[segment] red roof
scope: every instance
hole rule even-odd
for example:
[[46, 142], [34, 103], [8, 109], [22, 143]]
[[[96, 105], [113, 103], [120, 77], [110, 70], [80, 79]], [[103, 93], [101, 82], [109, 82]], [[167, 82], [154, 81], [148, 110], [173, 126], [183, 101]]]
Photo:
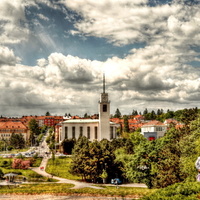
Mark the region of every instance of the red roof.
[[16, 121], [18, 122], [8, 121], [6, 122], [0, 122], [0, 129], [27, 129], [27, 127], [21, 122]]
[[165, 124], [161, 122], [156, 120], [151, 120], [153, 121], [150, 121], [144, 124], [143, 126], [167, 126]]

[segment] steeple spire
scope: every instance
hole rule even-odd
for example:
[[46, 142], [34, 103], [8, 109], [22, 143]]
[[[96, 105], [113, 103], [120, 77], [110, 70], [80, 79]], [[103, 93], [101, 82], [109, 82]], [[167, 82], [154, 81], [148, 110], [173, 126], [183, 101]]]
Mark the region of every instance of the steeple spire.
[[105, 93], [105, 72], [103, 72], [103, 93]]

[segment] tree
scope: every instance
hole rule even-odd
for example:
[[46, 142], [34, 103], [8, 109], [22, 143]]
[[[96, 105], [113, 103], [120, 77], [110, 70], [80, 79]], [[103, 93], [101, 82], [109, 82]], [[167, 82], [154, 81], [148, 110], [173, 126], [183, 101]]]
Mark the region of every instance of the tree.
[[36, 141], [36, 137], [40, 134], [40, 130], [37, 122], [35, 119], [31, 119], [28, 124], [29, 130], [30, 128], [30, 132], [29, 143], [32, 145], [34, 145]]
[[134, 110], [133, 108], [132, 115], [138, 115], [138, 114], [137, 110]]
[[10, 146], [12, 146], [17, 149], [21, 149], [25, 147], [25, 140], [22, 134], [21, 133], [19, 134], [12, 133], [10, 139]]
[[89, 116], [86, 112], [84, 115], [84, 118], [89, 118]]
[[72, 164], [71, 169], [73, 173], [78, 174], [82, 176], [82, 179], [86, 180], [87, 176], [88, 176], [88, 172], [87, 167], [89, 165], [88, 161], [89, 157], [89, 143], [90, 143], [88, 139], [84, 136], [82, 137], [80, 137], [77, 141], [72, 152]]
[[144, 111], [143, 110], [143, 115], [144, 115], [148, 114], [148, 111], [146, 107]]
[[124, 130], [123, 131], [127, 133], [129, 133], [129, 127], [128, 116], [124, 116]]
[[118, 108], [117, 108], [115, 112], [114, 118], [120, 118], [121, 117], [121, 113]]
[[45, 115], [46, 116], [51, 116], [50, 112], [48, 110]]
[[116, 174], [121, 174], [121, 172], [118, 168], [118, 165], [114, 163], [115, 157], [112, 147], [111, 142], [105, 139], [100, 142], [96, 141], [92, 142], [92, 143], [85, 137], [80, 137], [74, 147], [72, 157], [73, 160], [72, 165], [72, 171], [76, 174], [82, 175], [82, 176], [85, 180], [88, 179], [92, 180], [96, 182], [103, 172], [103, 169], [108, 174], [108, 178], [110, 179], [116, 176]]

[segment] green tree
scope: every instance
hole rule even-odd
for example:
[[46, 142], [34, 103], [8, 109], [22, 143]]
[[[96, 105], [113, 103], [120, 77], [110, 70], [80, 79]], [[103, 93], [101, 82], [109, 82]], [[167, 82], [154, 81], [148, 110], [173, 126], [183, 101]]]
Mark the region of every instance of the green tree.
[[82, 137], [80, 137], [77, 141], [72, 152], [72, 164], [71, 169], [73, 173], [77, 174], [82, 176], [82, 179], [86, 180], [89, 174], [88, 169], [89, 163], [88, 161], [90, 157], [89, 152], [89, 143], [90, 143], [88, 139], [84, 136]]
[[118, 108], [117, 108], [115, 112], [114, 118], [121, 118], [121, 113]]
[[31, 119], [28, 124], [28, 125], [30, 132], [29, 142], [31, 145], [35, 145], [36, 141], [36, 137], [40, 134], [40, 130], [37, 122], [35, 119]]
[[10, 138], [10, 142], [9, 140], [11, 146], [12, 146], [17, 149], [21, 149], [25, 147], [25, 140], [22, 134], [21, 133], [19, 134], [12, 133]]
[[149, 113], [146, 107], [144, 111], [143, 110], [143, 115], [145, 115]]
[[174, 111], [170, 111], [168, 108], [167, 113], [165, 113], [165, 119], [169, 119], [174, 117], [175, 116]]
[[112, 148], [111, 142], [105, 139], [100, 142], [96, 141], [92, 142], [92, 143], [85, 137], [80, 137], [74, 147], [72, 157], [73, 161], [72, 166], [72, 170], [75, 174], [82, 175], [83, 179], [88, 179], [92, 180], [96, 182], [103, 172], [104, 169], [108, 175], [109, 180], [110, 179], [117, 176], [116, 175], [116, 174], [120, 176], [121, 172], [118, 167], [118, 165], [116, 165], [114, 161], [115, 159], [115, 155]]
[[137, 110], [134, 110], [133, 108], [132, 115], [138, 115], [138, 114]]
[[46, 116], [51, 116], [50, 112], [48, 110], [45, 115]]
[[124, 127], [123, 131], [127, 133], [129, 133], [130, 129], [129, 131], [129, 127], [128, 116], [124, 116]]

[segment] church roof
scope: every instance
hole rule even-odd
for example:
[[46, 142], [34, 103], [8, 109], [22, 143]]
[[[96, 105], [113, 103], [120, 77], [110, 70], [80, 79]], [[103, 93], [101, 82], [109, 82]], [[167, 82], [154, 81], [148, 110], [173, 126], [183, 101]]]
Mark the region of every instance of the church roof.
[[100, 121], [97, 119], [69, 119], [71, 120], [67, 120], [62, 123], [97, 123]]
[[[68, 120], [61, 122], [66, 124], [69, 123], [69, 124], [72, 123], [77, 124], [81, 123], [79, 124], [84, 123], [99, 123], [99, 119], [72, 119]], [[116, 124], [114, 122], [110, 122], [110, 124]]]

